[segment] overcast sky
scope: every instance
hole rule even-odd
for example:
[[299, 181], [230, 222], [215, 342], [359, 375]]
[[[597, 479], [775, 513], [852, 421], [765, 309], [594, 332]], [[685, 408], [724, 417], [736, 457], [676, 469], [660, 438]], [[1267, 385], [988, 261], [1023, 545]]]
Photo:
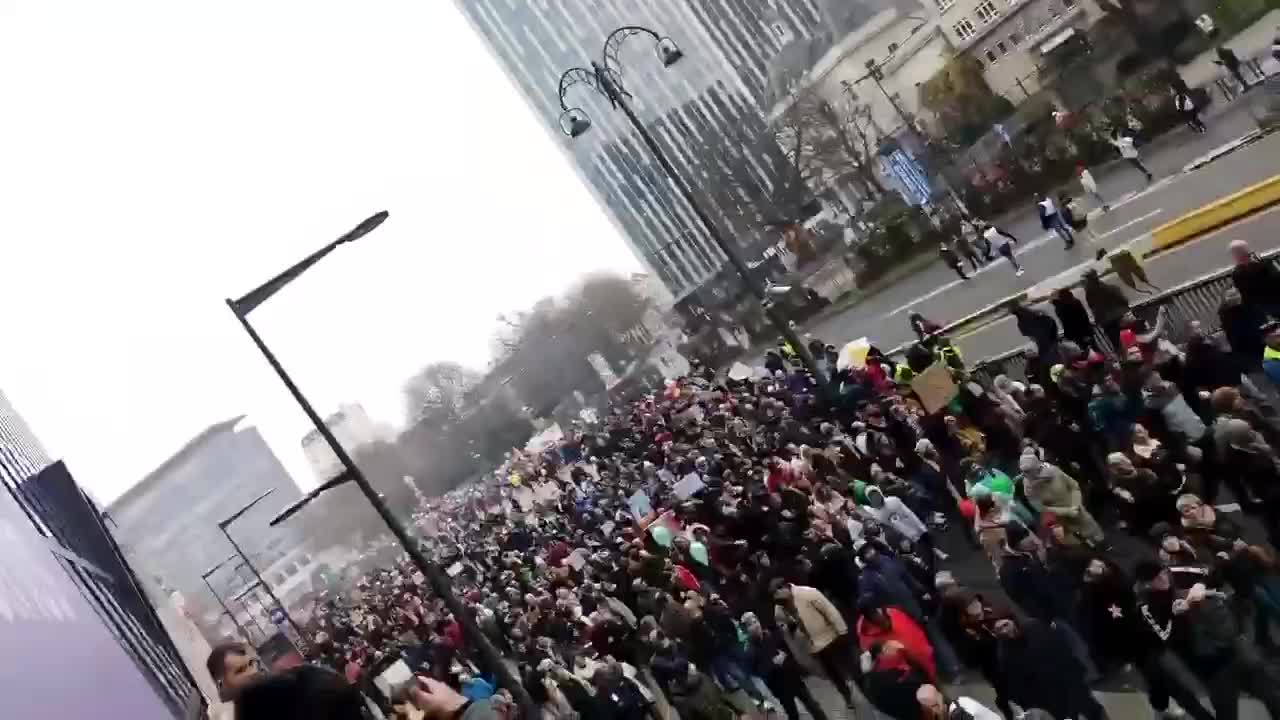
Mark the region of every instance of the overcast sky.
[[212, 422], [247, 412], [303, 487], [314, 483], [298, 444], [308, 424], [222, 302], [245, 292], [380, 209], [390, 211], [388, 223], [359, 243], [344, 247], [253, 314], [257, 328], [324, 414], [343, 401], [361, 401], [376, 419], [400, 421], [400, 385], [417, 367], [441, 358], [483, 366], [495, 316], [566, 288], [576, 276], [594, 269], [636, 270], [639, 266], [556, 144], [450, 0], [221, 0], [0, 0], [0, 235], [5, 251], [0, 267], [0, 385], [55, 456], [65, 458], [79, 482], [103, 500], [115, 497]]

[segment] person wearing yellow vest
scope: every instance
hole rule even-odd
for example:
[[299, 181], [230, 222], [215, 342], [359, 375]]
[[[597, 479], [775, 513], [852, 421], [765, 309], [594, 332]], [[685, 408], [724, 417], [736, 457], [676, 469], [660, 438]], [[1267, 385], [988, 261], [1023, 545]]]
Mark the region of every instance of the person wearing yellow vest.
[[1280, 387], [1280, 322], [1272, 322], [1263, 327], [1265, 335], [1264, 339], [1265, 344], [1262, 361], [1263, 370], [1269, 380]]

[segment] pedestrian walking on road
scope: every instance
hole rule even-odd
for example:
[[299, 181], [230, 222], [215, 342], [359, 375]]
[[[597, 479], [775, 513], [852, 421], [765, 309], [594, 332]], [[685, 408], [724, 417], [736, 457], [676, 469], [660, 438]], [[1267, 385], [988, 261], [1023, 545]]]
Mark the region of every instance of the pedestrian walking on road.
[[1022, 276], [1025, 272], [1016, 259], [1012, 245], [1019, 242], [1017, 238], [1004, 230], [993, 225], [987, 224], [982, 231], [982, 236], [988, 245], [994, 246], [999, 254], [1008, 260], [1010, 264], [1014, 267], [1016, 276]]
[[945, 242], [940, 243], [939, 253], [945, 264], [953, 269], [959, 276], [962, 280], [967, 281], [970, 277], [965, 274], [962, 263], [956, 251]]
[[1200, 109], [1191, 95], [1189, 89], [1175, 87], [1171, 88], [1173, 94], [1175, 109], [1182, 115], [1184, 120], [1193, 131], [1203, 134], [1208, 130], [1200, 118]]
[[955, 237], [955, 246], [960, 256], [970, 262], [975, 273], [980, 270], [982, 265], [979, 253], [969, 238], [963, 232]]
[[1097, 241], [1097, 236], [1089, 227], [1089, 222], [1087, 214], [1071, 196], [1064, 192], [1060, 194], [1058, 201], [1060, 212], [1064, 221], [1075, 233], [1085, 233], [1092, 243]]
[[1097, 183], [1090, 170], [1082, 163], [1077, 164], [1077, 173], [1083, 190], [1087, 194], [1099, 205], [1104, 212], [1109, 212], [1110, 206], [1100, 192]]
[[1043, 229], [1055, 231], [1064, 241], [1066, 249], [1070, 250], [1075, 245], [1075, 238], [1071, 229], [1057, 204], [1050, 195], [1046, 195], [1037, 203], [1038, 212]]
[[1113, 133], [1112, 143], [1116, 146], [1120, 156], [1145, 175], [1148, 182], [1153, 181], [1153, 175], [1143, 163], [1133, 135], [1126, 133], [1117, 132]]

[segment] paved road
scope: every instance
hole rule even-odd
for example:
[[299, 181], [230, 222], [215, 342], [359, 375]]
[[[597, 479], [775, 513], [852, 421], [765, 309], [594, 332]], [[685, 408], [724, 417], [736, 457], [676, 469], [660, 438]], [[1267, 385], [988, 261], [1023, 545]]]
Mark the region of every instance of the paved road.
[[[1150, 185], [1133, 168], [1114, 166], [1099, 179], [1103, 195], [1112, 200], [1111, 212], [1096, 214], [1090, 224], [1100, 245], [1109, 248], [1121, 245], [1176, 217], [1231, 192], [1280, 172], [1280, 136], [1272, 136], [1189, 174], [1180, 172], [1187, 163], [1256, 128], [1246, 108], [1237, 105], [1212, 119], [1210, 132], [1200, 136], [1180, 129], [1158, 142], [1145, 160], [1158, 179]], [[1080, 241], [1071, 252], [1065, 251], [1060, 240], [1043, 232], [1035, 215], [1030, 213], [1021, 222], [1007, 223], [1005, 228], [1024, 241], [1017, 254], [1027, 273], [1018, 278], [1003, 259], [982, 269], [975, 278], [962, 284], [952, 270], [939, 263], [907, 278], [841, 314], [821, 320], [805, 330], [832, 343], [866, 336], [885, 350], [914, 339], [905, 317], [913, 309], [944, 325], [1090, 260], [1096, 247]], [[1181, 282], [1223, 265], [1226, 251], [1178, 253], [1176, 264], [1152, 262], [1161, 271], [1157, 284]], [[971, 347], [969, 357], [978, 359], [1011, 346], [988, 351], [984, 344]], [[1264, 233], [1254, 230], [1260, 241]]]

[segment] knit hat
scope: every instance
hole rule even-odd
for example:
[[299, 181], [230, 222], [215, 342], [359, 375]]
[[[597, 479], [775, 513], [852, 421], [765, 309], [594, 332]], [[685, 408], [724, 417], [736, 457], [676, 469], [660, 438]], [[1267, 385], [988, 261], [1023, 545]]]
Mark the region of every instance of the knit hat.
[[1042, 468], [1043, 462], [1032, 448], [1027, 448], [1022, 454], [1019, 460], [1019, 470], [1024, 474], [1033, 474]]

